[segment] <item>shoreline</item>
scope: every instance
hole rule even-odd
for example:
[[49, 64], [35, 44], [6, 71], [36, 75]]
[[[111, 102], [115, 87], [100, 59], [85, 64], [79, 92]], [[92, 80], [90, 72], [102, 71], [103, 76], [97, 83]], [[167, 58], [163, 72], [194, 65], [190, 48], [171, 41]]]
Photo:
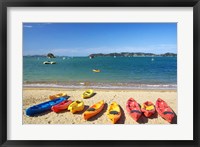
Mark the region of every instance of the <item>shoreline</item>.
[[[135, 99], [140, 105], [146, 101], [150, 101], [155, 104], [156, 101], [159, 97], [166, 101], [169, 106], [171, 107], [175, 114], [176, 114], [172, 125], [177, 123], [177, 90], [122, 90], [116, 89], [118, 90], [108, 89], [93, 89], [96, 94], [92, 97], [87, 99], [82, 99], [81, 95], [86, 89], [76, 89], [54, 88], [27, 88], [23, 87], [23, 99], [22, 97], [23, 105], [22, 110], [23, 124], [81, 124], [97, 124], [110, 125], [111, 123], [106, 114], [107, 109], [110, 104], [114, 101], [120, 105], [121, 109], [122, 115], [120, 119], [116, 124], [170, 124], [162, 118], [156, 113], [152, 117], [148, 118], [141, 116], [138, 122], [135, 122], [126, 111], [126, 104], [127, 100], [131, 97]], [[29, 117], [25, 115], [26, 109], [34, 105], [45, 102], [49, 100], [48, 96], [54, 94], [61, 93], [59, 92], [64, 92], [68, 95], [70, 100], [74, 101], [75, 100], [83, 100], [85, 107], [83, 111], [73, 114], [66, 110], [59, 113], [55, 113], [51, 111], [48, 111], [33, 117]], [[82, 116], [83, 112], [92, 105], [102, 100], [104, 100], [105, 104], [104, 109], [98, 114], [89, 120], [85, 121]]]
[[[102, 91], [117, 91], [132, 92], [130, 91], [135, 92], [177, 92], [177, 89], [122, 89], [124, 88], [120, 89], [114, 89], [104, 88], [106, 89], [99, 88], [95, 88], [95, 90]], [[23, 86], [23, 90], [49, 90], [56, 91], [54, 90], [64, 91], [62, 90], [71, 91], [69, 90], [78, 91], [83, 90], [83, 91], [88, 89], [90, 88], [73, 88], [57, 87], [31, 87]]]
[[156, 89], [163, 90], [175, 90], [177, 89], [177, 85], [175, 84], [150, 84], [126, 83], [102, 83], [96, 82], [98, 83], [90, 82], [72, 82], [64, 83], [54, 82], [56, 83], [49, 82], [51, 83], [43, 82], [33, 82], [29, 83], [23, 83], [23, 87], [32, 88], [54, 88], [71, 89], [108, 89], [114, 90], [116, 89], [123, 90], [127, 89], [128, 90], [158, 90]]

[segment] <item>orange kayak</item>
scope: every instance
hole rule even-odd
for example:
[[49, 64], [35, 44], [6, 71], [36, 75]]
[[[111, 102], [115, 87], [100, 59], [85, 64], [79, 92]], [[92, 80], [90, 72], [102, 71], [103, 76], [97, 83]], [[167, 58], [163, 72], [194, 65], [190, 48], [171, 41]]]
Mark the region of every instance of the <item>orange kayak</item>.
[[173, 111], [172, 110], [167, 104], [165, 101], [160, 98], [158, 98], [156, 102], [156, 110], [160, 116], [170, 123], [171, 123], [174, 117], [175, 116]]
[[68, 95], [65, 93], [60, 93], [53, 95], [49, 95], [49, 99], [53, 100], [54, 99], [61, 97], [66, 97]]
[[92, 117], [99, 113], [100, 112], [101, 112], [104, 106], [104, 101], [103, 100], [93, 105], [86, 110], [83, 114], [83, 118], [86, 120], [87, 120]]
[[138, 121], [142, 114], [139, 104], [132, 98], [129, 98], [126, 105], [126, 109], [130, 116], [136, 121]]
[[66, 100], [58, 104], [51, 107], [51, 110], [55, 112], [59, 112], [68, 108], [68, 107], [72, 102], [72, 100]]
[[147, 118], [148, 117], [149, 117], [155, 113], [155, 107], [153, 103], [149, 101], [146, 101], [146, 102], [142, 104], [141, 110]]

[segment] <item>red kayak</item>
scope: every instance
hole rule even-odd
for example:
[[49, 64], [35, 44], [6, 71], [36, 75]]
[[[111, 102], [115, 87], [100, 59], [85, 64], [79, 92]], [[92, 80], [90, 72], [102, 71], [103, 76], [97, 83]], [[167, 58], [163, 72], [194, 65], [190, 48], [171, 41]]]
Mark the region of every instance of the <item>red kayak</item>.
[[146, 101], [146, 102], [142, 104], [141, 110], [147, 118], [148, 117], [149, 117], [155, 113], [155, 107], [153, 103], [149, 101]]
[[156, 110], [160, 116], [166, 120], [170, 123], [171, 123], [174, 117], [174, 113], [170, 107], [169, 107], [165, 101], [160, 98], [158, 98], [156, 102]]
[[138, 120], [142, 114], [139, 104], [132, 98], [129, 98], [126, 105], [126, 109], [130, 116], [136, 121], [138, 121]]
[[55, 112], [59, 112], [68, 108], [68, 107], [72, 102], [72, 100], [66, 100], [58, 104], [51, 107], [51, 110]]

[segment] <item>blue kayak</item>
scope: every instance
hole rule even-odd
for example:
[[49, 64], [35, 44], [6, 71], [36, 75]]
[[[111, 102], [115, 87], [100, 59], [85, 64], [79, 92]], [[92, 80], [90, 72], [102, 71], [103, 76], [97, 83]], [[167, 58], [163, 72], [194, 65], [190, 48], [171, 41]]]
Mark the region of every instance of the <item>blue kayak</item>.
[[51, 107], [60, 103], [65, 100], [67, 99], [63, 97], [61, 97], [50, 101], [49, 101], [36, 105], [32, 106], [27, 109], [26, 110], [26, 115], [31, 116], [36, 115], [34, 114], [38, 114], [44, 112], [48, 110], [51, 110]]

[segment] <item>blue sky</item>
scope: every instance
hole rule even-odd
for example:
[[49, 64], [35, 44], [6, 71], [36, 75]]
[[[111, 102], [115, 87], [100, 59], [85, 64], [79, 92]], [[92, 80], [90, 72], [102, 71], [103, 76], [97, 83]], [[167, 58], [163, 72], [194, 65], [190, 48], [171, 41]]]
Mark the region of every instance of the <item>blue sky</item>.
[[87, 56], [93, 53], [101, 53], [124, 52], [137, 52], [154, 53], [159, 54], [168, 52], [177, 53], [177, 23], [23, 23], [23, 55], [45, 55], [50, 52], [56, 55], [61, 56], [63, 55], [68, 56]]

